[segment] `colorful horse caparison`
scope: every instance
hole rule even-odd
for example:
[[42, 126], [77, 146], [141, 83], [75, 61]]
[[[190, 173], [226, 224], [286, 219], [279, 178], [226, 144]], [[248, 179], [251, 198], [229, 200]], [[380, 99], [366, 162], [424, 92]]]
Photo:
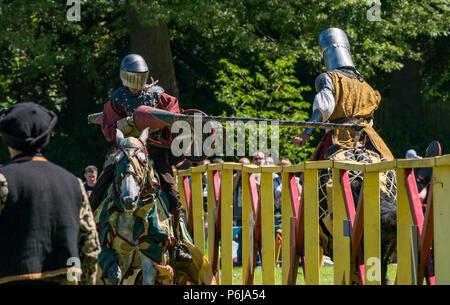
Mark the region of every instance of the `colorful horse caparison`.
[[95, 211], [95, 217], [99, 233], [102, 250], [99, 256], [99, 264], [102, 270], [102, 279], [105, 283], [114, 284], [133, 284], [139, 271], [142, 270], [142, 284], [172, 284], [174, 280], [174, 269], [168, 265], [167, 248], [175, 243], [170, 215], [166, 205], [167, 200], [159, 188], [158, 181], [146, 151], [145, 145], [148, 134], [148, 129], [144, 129], [139, 138], [129, 137], [125, 139], [121, 131], [117, 131], [116, 142], [118, 150], [114, 156], [115, 173], [113, 182], [109, 187], [102, 203]]
[[98, 259], [102, 272], [102, 279], [105, 284], [175, 284], [175, 279], [177, 284], [216, 284], [209, 262], [194, 244], [182, 219], [180, 221], [181, 240], [184, 246], [189, 250], [193, 261], [187, 265], [179, 264], [174, 260], [169, 260], [168, 249], [175, 245], [172, 221], [168, 209], [169, 204], [167, 198], [159, 185], [158, 175], [154, 171], [153, 162], [149, 160], [146, 148], [146, 142], [148, 138], [148, 128], [145, 128], [138, 138], [131, 137], [125, 138], [121, 131], [117, 129], [116, 138], [117, 151], [109, 157], [113, 159], [104, 164], [114, 163], [114, 180], [108, 188], [100, 206], [96, 208], [94, 214], [99, 233], [102, 250]]

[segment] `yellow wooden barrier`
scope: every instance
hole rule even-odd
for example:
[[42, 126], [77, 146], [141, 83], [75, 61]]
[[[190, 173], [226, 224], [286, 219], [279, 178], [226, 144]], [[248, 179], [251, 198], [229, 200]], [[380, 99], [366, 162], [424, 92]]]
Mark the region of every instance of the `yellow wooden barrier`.
[[412, 278], [413, 274], [412, 265], [410, 235], [410, 228], [413, 224], [413, 220], [410, 208], [409, 201], [404, 181], [405, 181], [405, 169], [400, 167], [397, 171], [397, 284], [404, 285], [409, 285], [413, 283]]
[[305, 162], [304, 181], [304, 186], [305, 190], [312, 190], [304, 193], [304, 228], [305, 226], [304, 237], [305, 263], [305, 283], [308, 285], [319, 285], [319, 276], [321, 263], [319, 245], [319, 219], [318, 190], [318, 172], [316, 168], [310, 169], [310, 165], [315, 164], [312, 162]]
[[[414, 284], [411, 250], [410, 231], [413, 221], [408, 197], [405, 185], [405, 168], [433, 167], [434, 231], [433, 247], [436, 279], [436, 284], [450, 284], [450, 212], [450, 204], [448, 198], [450, 191], [450, 154], [441, 157], [427, 158], [420, 160], [397, 160], [372, 164], [360, 164], [353, 162], [335, 161], [324, 161], [306, 162], [282, 169], [282, 265], [282, 283], [287, 284], [291, 255], [291, 221], [294, 216], [289, 188], [289, 172], [304, 172], [305, 236], [305, 284], [320, 284], [321, 253], [319, 248], [318, 169], [331, 167], [333, 172], [332, 206], [334, 222], [333, 228], [334, 284], [350, 284], [350, 237], [344, 235], [344, 221], [347, 217], [340, 181], [339, 169], [364, 171], [364, 246], [365, 280], [366, 284], [381, 285], [380, 228], [380, 172], [396, 168], [397, 176], [397, 284]], [[179, 189], [182, 205], [186, 205], [183, 177], [192, 176], [191, 205], [194, 224], [194, 243], [204, 252], [203, 209], [203, 202], [201, 186], [201, 175], [206, 170], [208, 181], [208, 226], [209, 244], [214, 233], [214, 213], [216, 205], [212, 181], [213, 170], [221, 170], [222, 181], [220, 186], [222, 204], [221, 223], [221, 264], [222, 284], [232, 284], [233, 265], [232, 258], [233, 184], [233, 170], [242, 170], [242, 244], [243, 284], [250, 266], [253, 260], [249, 258], [253, 250], [253, 233], [255, 222], [249, 188], [249, 176], [253, 173], [261, 173], [261, 202], [262, 256], [263, 284], [275, 284], [275, 239], [273, 206], [274, 202], [272, 173], [280, 172], [281, 168], [277, 166], [244, 166], [234, 163], [226, 163], [222, 165], [212, 164], [201, 168], [177, 172]]]
[[210, 262], [213, 260], [213, 253], [212, 249], [214, 241], [215, 225], [215, 220], [214, 216], [216, 207], [216, 203], [213, 182], [213, 171], [208, 169], [207, 172], [207, 190], [208, 188], [207, 197], [207, 213], [208, 235], [208, 258]]
[[192, 168], [191, 183], [193, 218], [196, 221], [193, 221], [194, 243], [199, 250], [203, 253], [205, 252], [205, 244], [204, 221], [203, 198], [202, 175], [202, 171], [200, 171], [196, 168]]
[[434, 243], [435, 265], [436, 284], [450, 285], [450, 264], [449, 260], [450, 256], [450, 244], [449, 240], [450, 230], [450, 202], [449, 198], [450, 190], [450, 155], [436, 158], [436, 166], [433, 171], [433, 178], [434, 190], [433, 194], [434, 202]]
[[231, 169], [223, 169], [221, 177], [221, 248], [221, 268], [222, 284], [227, 285], [231, 285], [232, 283], [233, 266], [232, 255], [232, 241], [233, 237], [232, 233], [233, 219], [233, 173]]
[[248, 259], [250, 255], [250, 245], [253, 241], [250, 234], [250, 225], [253, 221], [253, 217], [250, 216], [253, 214], [251, 204], [250, 198], [249, 183], [249, 173], [244, 169], [242, 172], [242, 246], [242, 284], [244, 284], [248, 274], [247, 274], [250, 263]]
[[333, 183], [332, 188], [333, 232], [334, 280], [334, 285], [341, 285], [343, 284], [348, 285], [350, 282], [350, 236], [344, 236], [344, 232], [343, 228], [344, 224], [344, 220], [348, 220], [346, 211], [340, 179], [340, 170], [333, 167], [332, 174]]
[[364, 251], [365, 273], [365, 281], [367, 285], [381, 285], [381, 269], [380, 226], [380, 189], [379, 182], [380, 172], [365, 172], [364, 177], [364, 238]]
[[[291, 249], [290, 244], [291, 238], [291, 220], [294, 216], [294, 212], [292, 207], [291, 196], [290, 192], [289, 187], [282, 187], [282, 284], [286, 285], [288, 282], [289, 270], [291, 263]], [[285, 172], [283, 168], [282, 179], [282, 186], [289, 186], [289, 172]]]
[[257, 220], [254, 214], [251, 200], [249, 179], [251, 174], [260, 173], [260, 167], [255, 165], [244, 165], [242, 172], [242, 271], [242, 284], [246, 284], [246, 280], [249, 275], [248, 273], [249, 269], [253, 267], [253, 252], [255, 249], [253, 248], [254, 242], [254, 227]]
[[274, 220], [274, 200], [273, 183], [272, 172], [261, 172], [261, 208], [262, 252], [262, 277], [264, 285], [275, 285], [275, 243]]

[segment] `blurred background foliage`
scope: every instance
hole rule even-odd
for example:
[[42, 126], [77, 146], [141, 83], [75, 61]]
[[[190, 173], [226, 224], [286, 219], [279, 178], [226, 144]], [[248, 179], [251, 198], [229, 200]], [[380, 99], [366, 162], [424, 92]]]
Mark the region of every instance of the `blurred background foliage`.
[[[92, 164], [101, 167], [105, 154], [112, 146], [104, 140], [99, 126], [87, 125], [87, 114], [101, 111], [109, 93], [120, 85], [119, 68], [122, 57], [131, 52], [142, 54], [150, 66], [150, 75], [159, 80], [168, 93], [178, 97], [183, 109], [196, 108], [213, 115], [245, 116], [277, 119], [308, 120], [315, 93], [313, 80], [325, 69], [318, 47], [318, 34], [328, 27], [339, 27], [347, 33], [350, 41], [353, 59], [358, 69], [370, 84], [382, 94], [382, 103], [375, 116], [375, 127], [397, 158], [403, 158], [407, 149], [414, 148], [421, 156], [431, 140], [439, 140], [447, 153], [450, 146], [449, 59], [449, 0], [412, 1], [402, 0], [379, 1], [379, 21], [369, 21], [367, 16], [376, 12], [376, 1], [239, 0], [172, 0], [80, 1], [80, 21], [68, 21], [67, 11], [76, 4], [50, 0], [12, 1], [0, 0], [0, 112], [16, 102], [35, 101], [58, 113], [59, 119], [51, 143], [43, 150], [47, 157], [81, 177], [85, 165]], [[306, 159], [324, 133], [318, 129], [306, 147], [292, 147], [291, 138], [301, 130], [282, 128], [280, 134], [280, 157], [287, 156], [295, 163]], [[4, 146], [0, 151], [1, 163], [9, 159]]]

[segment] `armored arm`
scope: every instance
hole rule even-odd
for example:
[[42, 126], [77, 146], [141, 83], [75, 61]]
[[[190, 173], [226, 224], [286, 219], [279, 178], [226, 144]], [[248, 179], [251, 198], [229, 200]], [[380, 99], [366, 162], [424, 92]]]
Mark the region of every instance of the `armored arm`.
[[322, 115], [322, 119], [319, 121], [327, 121], [333, 113], [335, 108], [335, 102], [333, 92], [334, 94], [334, 89], [333, 82], [330, 76], [326, 73], [321, 73], [316, 79], [315, 84], [315, 88], [317, 93], [314, 100], [313, 105], [313, 112], [318, 109]]
[[[326, 73], [321, 73], [316, 79], [315, 84], [315, 88], [317, 93], [314, 100], [313, 105], [313, 112], [309, 121], [320, 122], [327, 121], [332, 114], [335, 107], [335, 103], [333, 93], [334, 89], [331, 77]], [[313, 128], [309, 128], [304, 131], [308, 134], [311, 135]]]
[[[333, 93], [334, 89], [331, 77], [326, 73], [321, 73], [317, 78], [315, 82], [316, 94], [313, 105], [313, 112], [309, 120], [311, 122], [323, 122], [329, 119], [333, 112], [335, 107], [335, 103]], [[307, 128], [302, 133], [292, 139], [295, 145], [304, 145], [311, 135], [315, 128]]]

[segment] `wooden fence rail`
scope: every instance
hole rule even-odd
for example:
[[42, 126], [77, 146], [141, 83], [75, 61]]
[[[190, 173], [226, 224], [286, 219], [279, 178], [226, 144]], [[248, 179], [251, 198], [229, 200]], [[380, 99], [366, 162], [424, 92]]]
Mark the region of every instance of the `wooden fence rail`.
[[[367, 164], [342, 161], [309, 161], [289, 166], [266, 166], [244, 165], [237, 163], [209, 164], [176, 172], [181, 201], [186, 209], [187, 224], [196, 246], [204, 253], [205, 249], [205, 223], [207, 228], [209, 260], [217, 280], [222, 284], [245, 284], [250, 285], [254, 283], [254, 273], [258, 251], [262, 262], [262, 283], [266, 285], [275, 284], [275, 274], [278, 252], [274, 222], [273, 172], [280, 174], [282, 179], [282, 240], [281, 246], [282, 264], [282, 284], [295, 284], [300, 260], [307, 285], [320, 285], [320, 273], [322, 262], [322, 252], [319, 242], [319, 191], [318, 170], [332, 167], [333, 238], [334, 284], [351, 284], [352, 267], [360, 271], [360, 283], [370, 285], [381, 285], [380, 204], [380, 172], [396, 169], [397, 179], [397, 265], [396, 284], [421, 284], [425, 279], [427, 284], [450, 284], [450, 155], [413, 160], [400, 159], [386, 162]], [[233, 283], [232, 241], [233, 237], [233, 174], [240, 170], [242, 177], [242, 283]], [[433, 167], [433, 174], [425, 214], [421, 207], [413, 169], [421, 167]], [[364, 172], [362, 192], [356, 210], [348, 178], [349, 169]], [[202, 176], [206, 174], [207, 186], [207, 218], [205, 222]], [[297, 188], [296, 176], [302, 173], [304, 182], [301, 191]], [[260, 175], [260, 187], [256, 182], [255, 175]]]

